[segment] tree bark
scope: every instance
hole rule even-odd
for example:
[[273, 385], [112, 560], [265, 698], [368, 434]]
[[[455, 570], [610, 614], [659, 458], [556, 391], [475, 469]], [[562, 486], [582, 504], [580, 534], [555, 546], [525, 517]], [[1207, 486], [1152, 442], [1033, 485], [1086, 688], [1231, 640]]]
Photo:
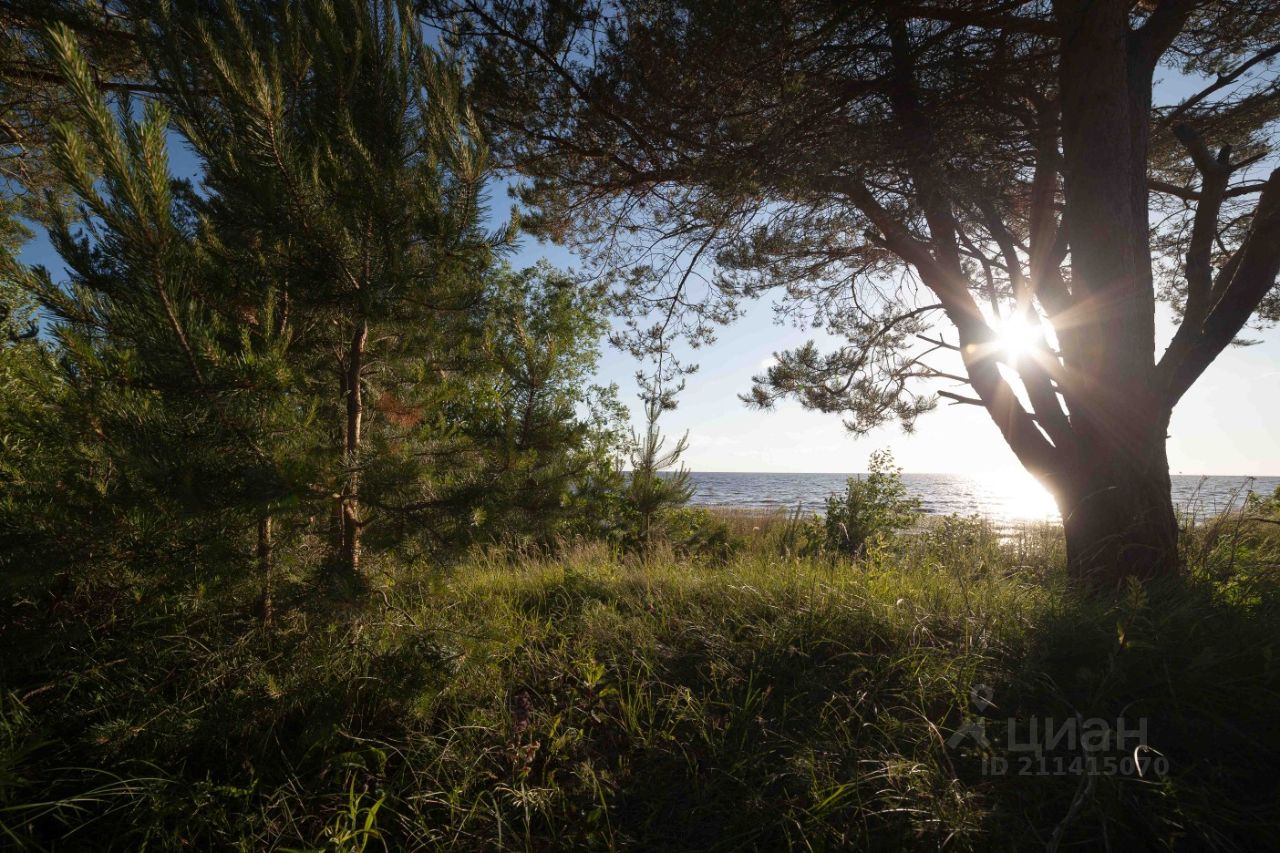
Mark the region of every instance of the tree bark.
[[344, 464], [347, 470], [342, 502], [342, 539], [339, 565], [353, 577], [360, 573], [362, 521], [360, 517], [360, 478], [359, 463], [363, 410], [361, 382], [368, 328], [366, 321], [360, 320], [349, 347], [345, 380], [346, 402], [346, 422], [344, 452]]
[[273, 590], [273, 561], [272, 518], [269, 513], [263, 513], [258, 519], [258, 535], [256, 555], [259, 575], [262, 586], [259, 601], [259, 613], [261, 621], [266, 625], [272, 624], [274, 617]]
[[[331, 500], [330, 509], [328, 513], [329, 519], [329, 534], [331, 551], [332, 555], [341, 555], [344, 545], [344, 528], [343, 518], [344, 498], [340, 495]], [[345, 455], [344, 445], [340, 442], [337, 448], [339, 455]]]
[[1178, 527], [1171, 497], [1165, 438], [1169, 415], [1165, 412], [1149, 416], [1135, 415], [1131, 427], [1120, 434], [1112, 430], [1083, 433], [1073, 462], [1052, 485], [1064, 523], [1069, 574], [1097, 588], [1115, 588], [1129, 576], [1145, 581], [1179, 572]]
[[1154, 290], [1149, 239], [1147, 171], [1152, 74], [1157, 53], [1151, 32], [1131, 31], [1126, 6], [1061, 0], [1055, 6], [1065, 33], [1060, 70], [1064, 222], [1070, 240], [1071, 294], [1070, 322], [1085, 332], [1061, 337], [1064, 387], [1076, 447], [1060, 454], [1052, 485], [1062, 512], [1071, 575], [1096, 585], [1116, 585], [1128, 576], [1148, 580], [1178, 572], [1177, 535], [1165, 446], [1171, 408], [1161, 391], [1155, 372]]
[[[332, 496], [328, 509], [328, 531], [331, 559], [336, 563], [340, 558], [344, 545], [344, 497], [339, 491]], [[341, 424], [335, 424], [332, 450], [338, 458], [345, 460], [346, 453], [345, 446], [345, 418]], [[347, 397], [346, 382], [346, 369], [341, 372], [340, 389], [340, 398], [345, 402]]]

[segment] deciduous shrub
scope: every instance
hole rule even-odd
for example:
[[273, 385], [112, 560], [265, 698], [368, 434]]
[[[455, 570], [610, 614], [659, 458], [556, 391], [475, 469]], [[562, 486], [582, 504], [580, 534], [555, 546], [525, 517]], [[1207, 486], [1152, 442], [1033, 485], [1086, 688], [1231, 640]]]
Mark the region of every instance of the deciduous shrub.
[[828, 497], [826, 503], [825, 528], [827, 549], [859, 557], [875, 539], [889, 536], [914, 524], [919, 514], [920, 504], [917, 499], [909, 497], [901, 476], [901, 468], [895, 464], [889, 450], [873, 452], [869, 461], [869, 472], [863, 477], [850, 478], [845, 492]]

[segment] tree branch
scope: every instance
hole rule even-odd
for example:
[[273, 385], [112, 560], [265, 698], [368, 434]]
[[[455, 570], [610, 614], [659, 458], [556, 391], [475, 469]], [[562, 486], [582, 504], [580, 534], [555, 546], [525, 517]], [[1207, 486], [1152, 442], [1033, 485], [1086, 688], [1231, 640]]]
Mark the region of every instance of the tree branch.
[[1190, 110], [1210, 96], [1239, 79], [1245, 73], [1253, 67], [1280, 54], [1280, 43], [1260, 52], [1227, 73], [1219, 75], [1213, 83], [1183, 101], [1159, 122], [1161, 127], [1168, 127], [1174, 125]]
[[[1015, 368], [1022, 381], [1036, 418], [1058, 447], [1074, 444], [1075, 436], [1052, 381], [1054, 375], [1061, 378], [1063, 373], [1057, 360], [1048, 350], [1048, 346], [1041, 346]], [[988, 229], [1004, 256], [1017, 299], [1016, 313], [1023, 317], [1036, 317], [1031, 302], [1031, 288], [1022, 274], [1020, 259], [1013, 238], [993, 205], [983, 198], [978, 204]]]
[[1261, 197], [1249, 231], [1242, 245], [1220, 274], [1212, 295], [1219, 294], [1199, 329], [1186, 347], [1184, 351], [1166, 351], [1157, 368], [1159, 377], [1165, 386], [1169, 404], [1175, 403], [1240, 331], [1273, 285], [1280, 271], [1280, 168], [1271, 173]]
[[1223, 147], [1217, 157], [1212, 156], [1198, 134], [1186, 124], [1175, 127], [1175, 134], [1189, 150], [1193, 161], [1201, 175], [1201, 198], [1197, 206], [1186, 261], [1185, 271], [1188, 285], [1188, 296], [1183, 325], [1198, 326], [1203, 320], [1207, 309], [1212, 283], [1211, 255], [1226, 187], [1232, 171], [1229, 147]]
[[1140, 50], [1145, 61], [1151, 66], [1155, 64], [1182, 30], [1200, 0], [1161, 0], [1143, 24], [1131, 34], [1132, 43]]
[[953, 400], [953, 404], [965, 404], [974, 405], [982, 407], [986, 405], [981, 399], [965, 396], [944, 390], [939, 390], [935, 392], [938, 396]]
[[1035, 142], [1036, 156], [1030, 192], [1029, 233], [1029, 262], [1030, 284], [1051, 317], [1067, 311], [1071, 303], [1070, 295], [1061, 274], [1060, 265], [1067, 251], [1062, 226], [1058, 221], [1056, 207], [1058, 177], [1061, 161], [1057, 138], [1057, 102], [1045, 100], [1037, 105]]
[[[1188, 201], [1198, 201], [1203, 197], [1200, 191], [1154, 179], [1148, 179], [1148, 188], [1154, 191], [1173, 196]], [[1236, 198], [1242, 196], [1261, 192], [1265, 186], [1265, 182], [1254, 182], [1224, 189], [1223, 199]]]
[[958, 346], [947, 343], [940, 339], [934, 339], [924, 335], [917, 335], [918, 338], [928, 343], [932, 344], [937, 348], [947, 349], [958, 352], [962, 349]]
[[[1057, 467], [1056, 448], [1044, 437], [1031, 415], [1022, 407], [1012, 389], [998, 371], [995, 359], [995, 333], [982, 315], [961, 273], [948, 271], [933, 255], [928, 244], [914, 238], [898, 220], [883, 207], [865, 183], [850, 176], [841, 183], [843, 192], [881, 231], [890, 250], [916, 268], [926, 286], [937, 295], [948, 317], [959, 331], [961, 356], [972, 385], [1012, 450], [1033, 475], [1051, 476]], [[938, 340], [939, 345], [954, 348]]]
[[[36, 69], [19, 67], [12, 64], [0, 65], [0, 79], [18, 80], [31, 83], [46, 83], [60, 86], [66, 82], [59, 74]], [[93, 84], [100, 91], [126, 92], [133, 94], [171, 94], [171, 88], [139, 82], [103, 80], [94, 75]]]
[[892, 8], [891, 13], [904, 17], [940, 21], [988, 29], [993, 29], [1052, 37], [1057, 37], [1059, 33], [1057, 26], [1051, 21], [995, 12], [987, 12], [914, 4], [900, 4]]

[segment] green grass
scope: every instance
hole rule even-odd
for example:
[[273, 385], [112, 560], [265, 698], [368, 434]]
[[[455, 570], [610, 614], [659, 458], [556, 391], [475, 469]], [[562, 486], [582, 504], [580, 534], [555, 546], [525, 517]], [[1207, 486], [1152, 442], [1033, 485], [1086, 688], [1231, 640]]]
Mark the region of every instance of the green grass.
[[[451, 849], [1028, 849], [1261, 849], [1280, 831], [1280, 674], [1274, 654], [1280, 626], [1275, 540], [1253, 528], [1199, 527], [1188, 538], [1194, 578], [1102, 601], [1081, 597], [1060, 577], [1061, 545], [1053, 530], [1036, 528], [1002, 541], [981, 523], [953, 521], [876, 549], [861, 563], [787, 556], [784, 518], [752, 524], [731, 517], [732, 556], [701, 560], [661, 554], [626, 560], [590, 543], [568, 546], [555, 558], [487, 552], [447, 569], [384, 562], [359, 602], [321, 596], [304, 566], [281, 586], [278, 624], [264, 629], [251, 618], [252, 591], [207, 578], [205, 588], [167, 589], [136, 577], [8, 598], [2, 623], [4, 699], [0, 705], [0, 824], [9, 844], [36, 848]], [[980, 715], [970, 699], [975, 684], [992, 688], [988, 719], [1146, 718], [1149, 743], [1169, 761], [1165, 776], [986, 776], [974, 744], [947, 745], [955, 730]]]

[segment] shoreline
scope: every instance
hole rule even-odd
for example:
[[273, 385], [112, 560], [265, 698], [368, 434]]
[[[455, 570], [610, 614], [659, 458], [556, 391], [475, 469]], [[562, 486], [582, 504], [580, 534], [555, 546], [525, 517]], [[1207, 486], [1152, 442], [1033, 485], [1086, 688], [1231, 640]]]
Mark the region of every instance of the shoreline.
[[[698, 505], [691, 502], [688, 508], [708, 511], [737, 535], [765, 534], [776, 525], [785, 525], [795, 522], [802, 523], [814, 516], [821, 517], [824, 513], [817, 509], [803, 509], [797, 518], [795, 508], [722, 505]], [[948, 514], [922, 511], [914, 524], [904, 530], [906, 534], [927, 533], [938, 528], [949, 518], [975, 520], [984, 525], [1001, 540], [1008, 541], [1028, 534], [1060, 533], [1063, 527], [1060, 518], [1004, 518], [975, 511], [967, 514]]]
[[[686, 506], [691, 509], [707, 510], [716, 515], [744, 518], [749, 517], [764, 519], [789, 518], [797, 515], [797, 505], [764, 506], [749, 504], [707, 504], [691, 500]], [[1060, 516], [1036, 518], [1032, 517], [1009, 517], [983, 512], [977, 509], [968, 513], [946, 513], [923, 509], [918, 513], [923, 520], [953, 517], [964, 518], [978, 518], [997, 525], [1037, 525], [1044, 524], [1061, 526]], [[825, 514], [824, 508], [819, 505], [800, 504], [798, 516], [802, 519], [815, 515], [820, 516]]]

